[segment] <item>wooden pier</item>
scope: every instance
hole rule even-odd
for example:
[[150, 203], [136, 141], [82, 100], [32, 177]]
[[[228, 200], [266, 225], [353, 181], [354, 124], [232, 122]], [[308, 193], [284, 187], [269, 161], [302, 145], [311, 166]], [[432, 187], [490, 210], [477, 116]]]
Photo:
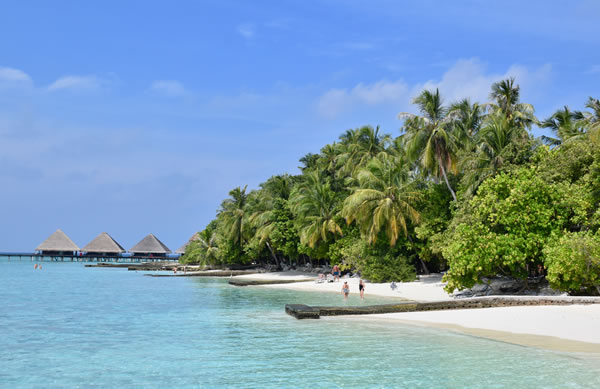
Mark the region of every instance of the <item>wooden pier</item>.
[[80, 255], [45, 255], [34, 253], [4, 253], [0, 252], [0, 257], [7, 257], [9, 261], [20, 261], [43, 262], [72, 262], [123, 263], [165, 262], [178, 262], [179, 258], [175, 257], [147, 256], [122, 256], [116, 255], [112, 256]]

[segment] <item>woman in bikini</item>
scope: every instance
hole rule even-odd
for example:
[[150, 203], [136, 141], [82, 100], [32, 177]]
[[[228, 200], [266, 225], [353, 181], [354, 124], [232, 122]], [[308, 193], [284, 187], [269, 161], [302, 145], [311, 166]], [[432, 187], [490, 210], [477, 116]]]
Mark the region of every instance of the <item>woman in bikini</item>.
[[359, 285], [360, 298], [363, 299], [365, 287], [364, 281], [361, 279], [360, 278]]
[[342, 289], [341, 291], [344, 296], [345, 299], [347, 299], [349, 294], [350, 288], [349, 290], [349, 286], [347, 282], [348, 281], [345, 281], [342, 287]]

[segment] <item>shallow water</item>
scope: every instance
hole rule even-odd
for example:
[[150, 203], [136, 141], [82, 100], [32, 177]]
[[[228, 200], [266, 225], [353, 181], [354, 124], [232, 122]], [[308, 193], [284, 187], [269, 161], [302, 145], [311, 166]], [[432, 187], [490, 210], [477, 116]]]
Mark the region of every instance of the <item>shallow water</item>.
[[[296, 320], [284, 313], [285, 303], [321, 305], [362, 303], [355, 295], [346, 303], [340, 295], [255, 287], [229, 287], [226, 279], [206, 278], [154, 278], [121, 269], [88, 269], [79, 263], [44, 263], [43, 270], [34, 271], [31, 261], [9, 262], [0, 260], [0, 388], [97, 388], [293, 387], [510, 388], [594, 388], [600, 387], [600, 361], [585, 354], [563, 353], [524, 347], [478, 338], [438, 329], [330, 318], [315, 320]], [[389, 299], [367, 299], [367, 303], [389, 302]]]

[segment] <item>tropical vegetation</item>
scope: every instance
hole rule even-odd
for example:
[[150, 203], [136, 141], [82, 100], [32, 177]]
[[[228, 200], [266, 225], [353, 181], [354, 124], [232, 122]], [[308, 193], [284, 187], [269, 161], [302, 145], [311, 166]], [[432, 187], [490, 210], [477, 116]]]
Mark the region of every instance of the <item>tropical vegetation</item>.
[[[440, 90], [425, 90], [414, 99], [417, 113], [399, 113], [402, 124], [398, 136], [383, 133], [379, 127], [365, 126], [345, 131], [338, 140], [302, 157], [298, 175], [283, 174], [270, 177], [255, 190], [248, 191], [247, 186], [234, 188], [223, 202], [215, 217], [187, 247], [181, 261], [209, 266], [257, 264], [279, 268], [286, 266], [312, 266], [340, 264], [343, 269], [360, 273], [364, 277], [377, 282], [415, 279], [416, 273], [444, 272], [448, 290], [463, 289], [497, 276], [525, 280], [545, 278], [552, 287], [572, 293], [600, 294], [600, 100], [590, 97], [581, 111], [564, 106], [542, 121], [535, 116], [533, 106], [520, 100], [520, 89], [513, 78], [492, 84], [488, 102], [473, 102], [467, 98], [446, 104]], [[534, 137], [534, 130], [542, 129], [547, 135]]]

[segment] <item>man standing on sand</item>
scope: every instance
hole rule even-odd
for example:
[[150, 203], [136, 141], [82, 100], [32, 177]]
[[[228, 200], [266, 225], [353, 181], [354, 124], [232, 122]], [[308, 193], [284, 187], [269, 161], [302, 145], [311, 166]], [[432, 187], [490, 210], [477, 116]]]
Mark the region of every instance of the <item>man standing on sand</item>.
[[341, 272], [338, 266], [339, 265], [334, 265], [333, 270], [332, 268], [332, 273], [334, 277], [334, 281], [339, 281], [339, 278], [341, 274]]

